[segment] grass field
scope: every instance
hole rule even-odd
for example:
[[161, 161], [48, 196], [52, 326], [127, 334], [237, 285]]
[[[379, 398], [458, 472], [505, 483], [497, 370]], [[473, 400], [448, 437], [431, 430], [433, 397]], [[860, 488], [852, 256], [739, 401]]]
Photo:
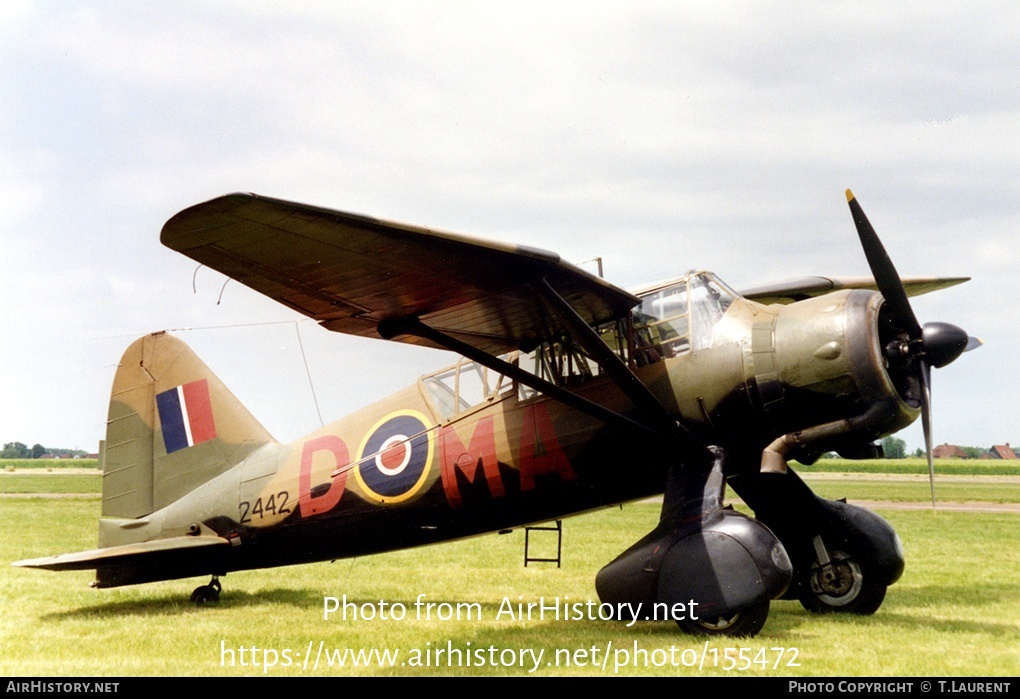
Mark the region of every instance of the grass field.
[[[927, 463], [924, 458], [911, 457], [899, 459], [850, 460], [839, 458], [822, 459], [809, 466], [796, 465], [797, 470], [804, 473], [871, 473], [928, 475]], [[1005, 475], [1020, 476], [1020, 461], [1006, 461], [995, 459], [936, 459], [934, 463], [936, 475]], [[44, 472], [59, 472], [69, 470], [96, 469], [98, 474], [99, 465], [97, 459], [0, 459], [0, 472], [9, 472], [30, 470]]]
[[[795, 466], [797, 471], [803, 473], [822, 473], [826, 472], [851, 473], [913, 474], [928, 477], [927, 459], [923, 458], [911, 457], [902, 459], [849, 460], [840, 458], [822, 459], [809, 466]], [[936, 478], [940, 475], [1005, 475], [1020, 476], [1020, 460], [1008, 461], [993, 459], [934, 459], [934, 468]]]
[[[638, 503], [565, 520], [563, 567], [522, 564], [524, 534], [494, 535], [421, 549], [336, 562], [231, 574], [223, 579], [224, 593], [219, 606], [196, 608], [187, 599], [200, 578], [108, 590], [89, 590], [92, 571], [59, 574], [10, 567], [12, 560], [94, 547], [99, 501], [94, 497], [53, 498], [22, 496], [4, 498], [0, 509], [4, 547], [1, 558], [0, 675], [90, 675], [528, 675], [537, 653], [543, 654], [535, 675], [752, 675], [1016, 676], [1020, 668], [1020, 514], [879, 510], [898, 530], [906, 548], [907, 570], [872, 617], [813, 616], [794, 601], [775, 601], [763, 633], [752, 639], [704, 639], [682, 635], [672, 623], [518, 619], [499, 614], [503, 602], [595, 601], [594, 576], [598, 569], [654, 526], [659, 515], [656, 503]], [[841, 478], [812, 481], [812, 487], [841, 496], [858, 487], [873, 500], [928, 499], [927, 483]], [[73, 483], [97, 476], [5, 474], [0, 482], [24, 478], [25, 489], [78, 488]], [[392, 666], [376, 657], [354, 667], [354, 655], [328, 666], [317, 648], [399, 652]], [[324, 598], [345, 596], [376, 618], [323, 619]], [[982, 500], [1019, 502], [1015, 483], [976, 483], [972, 492]], [[447, 649], [462, 653], [483, 651], [485, 663], [449, 668]], [[430, 620], [415, 618], [415, 600], [437, 603]], [[277, 664], [266, 669], [263, 654], [255, 667], [251, 647], [276, 653]], [[382, 602], [393, 613], [405, 606], [404, 619], [379, 619]], [[439, 611], [457, 609], [472, 619], [436, 618]], [[940, 498], [951, 500], [950, 484], [939, 483]], [[320, 665], [303, 666], [310, 646]]]
[[102, 475], [97, 472], [93, 474], [41, 473], [33, 471], [13, 473], [0, 473], [0, 494], [26, 494], [30, 493], [53, 494], [92, 494], [99, 496], [102, 490]]
[[0, 470], [6, 471], [30, 469], [44, 471], [54, 471], [68, 469], [80, 469], [87, 468], [98, 469], [98, 459], [86, 459], [0, 459]]
[[[881, 475], [867, 472], [857, 474], [824, 472], [817, 478], [814, 471], [803, 470], [804, 477], [820, 495], [832, 498], [846, 497], [856, 500], [886, 500], [902, 502], [930, 500], [930, 488], [927, 476], [891, 472], [882, 475], [903, 477], [893, 480], [879, 479], [871, 477]], [[15, 472], [0, 472], [0, 494], [46, 493], [51, 494], [100, 494], [102, 486], [101, 473], [67, 473], [65, 469], [42, 473], [35, 470], [19, 470]], [[997, 503], [1020, 502], [1020, 477], [1007, 476], [1002, 478], [976, 477], [953, 475], [937, 477], [936, 492], [938, 501], [953, 502], [988, 502]]]

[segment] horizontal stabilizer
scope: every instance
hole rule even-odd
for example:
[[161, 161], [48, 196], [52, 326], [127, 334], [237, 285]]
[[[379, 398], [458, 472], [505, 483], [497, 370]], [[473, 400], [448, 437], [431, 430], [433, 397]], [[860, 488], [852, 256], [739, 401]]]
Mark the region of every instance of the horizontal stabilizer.
[[229, 540], [218, 536], [182, 536], [59, 555], [13, 562], [13, 566], [45, 569], [58, 571], [71, 570], [90, 570], [102, 567], [128, 564], [141, 565], [152, 559], [165, 557], [169, 553], [176, 553], [209, 547], [230, 546]]

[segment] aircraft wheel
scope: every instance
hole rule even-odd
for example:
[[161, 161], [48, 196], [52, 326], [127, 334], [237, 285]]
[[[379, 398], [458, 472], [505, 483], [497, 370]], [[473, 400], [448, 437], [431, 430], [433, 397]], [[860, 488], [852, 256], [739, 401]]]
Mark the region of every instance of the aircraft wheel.
[[724, 616], [712, 617], [703, 617], [696, 620], [692, 619], [678, 620], [677, 623], [684, 632], [694, 635], [746, 637], [753, 637], [761, 631], [768, 617], [770, 605], [770, 600], [765, 601]]
[[199, 606], [218, 603], [219, 599], [220, 587], [218, 581], [214, 586], [213, 584], [200, 586], [195, 589], [191, 596], [191, 602]]
[[833, 550], [830, 554], [830, 564], [826, 566], [813, 565], [801, 587], [800, 601], [807, 610], [816, 613], [843, 613], [863, 615], [875, 614], [884, 600], [887, 586], [875, 581], [874, 576], [868, 574], [867, 566], [846, 552]]

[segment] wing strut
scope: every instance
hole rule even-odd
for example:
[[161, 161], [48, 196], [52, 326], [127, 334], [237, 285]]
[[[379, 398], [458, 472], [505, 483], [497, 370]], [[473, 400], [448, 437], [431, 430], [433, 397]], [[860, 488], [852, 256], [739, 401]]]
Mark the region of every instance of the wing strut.
[[570, 407], [608, 423], [614, 423], [630, 429], [635, 429], [654, 435], [662, 434], [654, 426], [638, 422], [623, 414], [616, 412], [556, 385], [506, 361], [428, 326], [416, 318], [388, 319], [378, 324], [377, 332], [385, 339], [392, 339], [400, 335], [408, 335], [422, 338], [457, 353], [555, 399]]
[[568, 325], [575, 339], [599, 364], [660, 434], [664, 434], [703, 449], [703, 444], [685, 429], [618, 355], [601, 339], [597, 333], [557, 291], [546, 278], [542, 279], [542, 287], [545, 292], [542, 296], [551, 303], [561, 319]]
[[536, 290], [545, 300], [549, 301], [561, 319], [569, 327], [574, 338], [599, 364], [659, 433], [691, 440], [690, 435], [684, 431], [678, 422], [622, 359], [601, 339], [597, 333], [555, 289], [544, 277], [541, 288]]

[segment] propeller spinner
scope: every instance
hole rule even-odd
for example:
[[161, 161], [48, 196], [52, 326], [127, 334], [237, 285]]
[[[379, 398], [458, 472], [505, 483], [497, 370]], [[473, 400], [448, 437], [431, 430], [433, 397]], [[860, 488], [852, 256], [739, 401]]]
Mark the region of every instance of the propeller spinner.
[[887, 358], [904, 362], [915, 372], [920, 386], [922, 419], [933, 509], [935, 505], [934, 474], [931, 429], [931, 367], [940, 368], [949, 364], [966, 351], [982, 345], [980, 339], [969, 337], [963, 329], [949, 323], [933, 322], [920, 326], [909, 302], [904, 286], [889, 256], [852, 192], [848, 188], [846, 196], [870, 268], [888, 309], [890, 322], [901, 331], [896, 340], [888, 343], [884, 349]]

